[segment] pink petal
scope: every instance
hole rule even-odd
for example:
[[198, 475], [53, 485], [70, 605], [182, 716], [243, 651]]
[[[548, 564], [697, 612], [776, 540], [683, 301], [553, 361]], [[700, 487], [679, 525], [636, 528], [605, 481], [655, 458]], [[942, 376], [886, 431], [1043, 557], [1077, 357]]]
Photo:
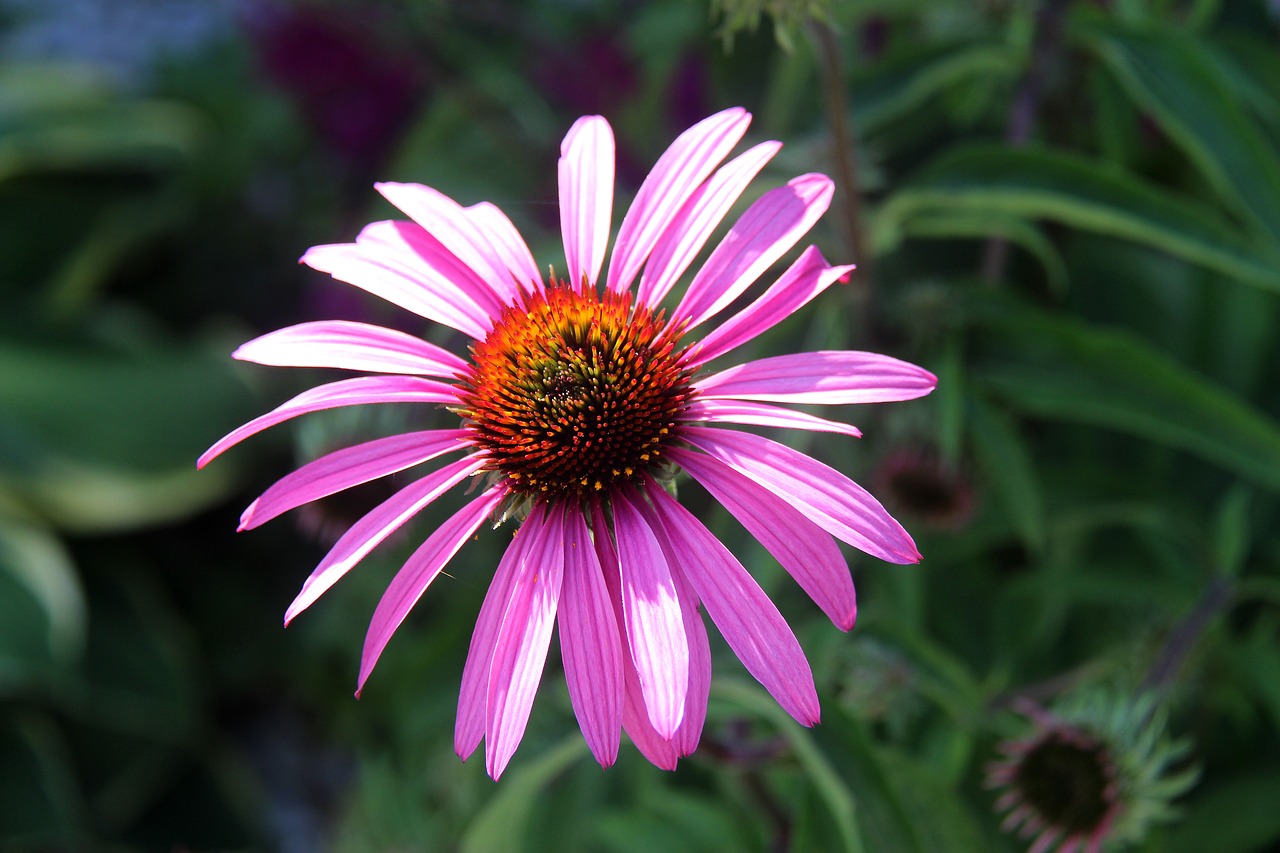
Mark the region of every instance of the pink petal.
[[518, 283], [522, 289], [532, 292], [542, 288], [541, 274], [530, 250], [511, 220], [497, 207], [487, 202], [481, 202], [463, 210], [472, 223], [487, 236], [495, 257], [507, 270], [508, 278]]
[[568, 282], [577, 290], [585, 282], [594, 287], [602, 265], [609, 236], [614, 186], [614, 138], [608, 122], [600, 116], [584, 116], [576, 121], [562, 142], [559, 166], [560, 219], [568, 267]]
[[680, 555], [680, 565], [724, 638], [747, 669], [795, 720], [808, 727], [819, 721], [820, 710], [811, 670], [800, 646], [791, 630], [772, 602], [732, 554], [690, 513], [655, 483], [648, 490], [654, 510], [674, 551]]
[[199, 458], [197, 465], [201, 468], [219, 455], [246, 438], [277, 424], [306, 413], [340, 407], [378, 403], [432, 403], [455, 404], [458, 400], [454, 387], [437, 381], [413, 377], [391, 376], [375, 376], [349, 379], [318, 386], [300, 394], [273, 410], [247, 423], [228, 434], [214, 444]]
[[624, 494], [617, 490], [611, 500], [617, 542], [624, 620], [631, 656], [637, 672], [648, 717], [659, 735], [668, 740], [673, 737], [682, 720], [689, 681], [689, 650], [679, 601], [666, 559], [652, 531]]
[[592, 529], [597, 532], [593, 539], [620, 634], [620, 642], [624, 649], [622, 660], [624, 687], [622, 726], [636, 747], [650, 762], [661, 769], [674, 770], [682, 754], [671, 740], [662, 738], [653, 727], [645, 707], [639, 680], [631, 655], [626, 649], [625, 621], [617, 556], [599, 502], [592, 503]]
[[519, 294], [519, 290], [500, 254], [494, 250], [485, 233], [461, 205], [439, 191], [419, 184], [385, 182], [375, 184], [375, 188], [389, 201], [405, 213], [470, 270], [488, 285], [504, 304], [510, 304]]
[[790, 504], [808, 519], [837, 538], [872, 555], [893, 563], [919, 562], [920, 555], [909, 535], [868, 492], [844, 475], [811, 457], [768, 439], [748, 433], [701, 427], [686, 427], [683, 432], [684, 439], [725, 463]]
[[695, 326], [727, 307], [803, 236], [828, 208], [833, 192], [833, 182], [824, 175], [810, 174], [795, 178], [786, 185], [767, 192], [751, 206], [733, 226], [695, 277], [672, 317], [674, 323], [688, 319], [690, 328]]
[[686, 360], [691, 366], [700, 366], [761, 334], [788, 317], [852, 269], [853, 265], [830, 267], [817, 249], [811, 245], [801, 255], [765, 293], [737, 314], [719, 324], [695, 345]]
[[750, 122], [750, 114], [739, 108], [731, 108], [705, 119], [682, 133], [663, 154], [643, 182], [621, 224], [610, 262], [607, 280], [609, 290], [620, 293], [627, 290], [657, 242], [690, 196], [740, 140]]
[[497, 301], [490, 288], [421, 228], [410, 223], [386, 221], [367, 225], [354, 243], [314, 246], [303, 255], [301, 262], [423, 317], [456, 329], [476, 339], [482, 339], [491, 327]]
[[709, 398], [696, 398], [683, 412], [681, 419], [687, 421], [727, 422], [771, 427], [801, 429], [850, 435], [854, 437], [861, 437], [861, 432], [854, 426], [820, 418], [804, 413], [760, 403]]
[[782, 499], [710, 456], [679, 448], [669, 448], [668, 455], [712, 494], [771, 553], [813, 600], [841, 630], [850, 631], [856, 618], [856, 594], [849, 569], [839, 548], [832, 537], [817, 527]]
[[233, 358], [265, 365], [296, 367], [323, 367], [386, 373], [425, 375], [452, 379], [466, 369], [466, 362], [435, 345], [405, 333], [368, 324], [346, 321], [320, 321], [300, 324], [269, 333], [244, 344], [233, 353]]
[[602, 568], [585, 521], [580, 511], [575, 508], [565, 514], [565, 573], [558, 619], [562, 658], [571, 701], [585, 739], [597, 761], [604, 767], [611, 766], [617, 758], [622, 720], [622, 703], [625, 685], [622, 667], [622, 642]]
[[491, 665], [498, 636], [511, 594], [513, 579], [531, 554], [536, 555], [530, 546], [538, 537], [545, 520], [544, 506], [536, 502], [529, 515], [517, 531], [499, 564], [491, 581], [477, 618], [463, 672], [455, 728], [455, 753], [465, 761], [472, 754], [484, 736], [486, 723], [486, 701]]
[[483, 466], [484, 461], [475, 457], [467, 457], [444, 467], [407, 486], [362, 517], [339, 540], [304, 583], [301, 591], [286, 611], [285, 620], [286, 625], [316, 600], [384, 539], [437, 498]]
[[685, 705], [684, 719], [671, 742], [681, 756], [692, 754], [697, 748], [705, 721], [709, 699], [712, 669], [708, 635], [699, 608], [699, 599], [681, 566], [682, 557], [667, 535], [662, 521], [647, 502], [636, 502], [638, 507], [661, 545], [676, 587], [685, 629], [689, 640], [690, 658], [689, 687]]
[[360, 484], [409, 468], [449, 452], [468, 448], [469, 433], [463, 429], [425, 431], [396, 435], [367, 442], [330, 453], [303, 466], [272, 485], [241, 514], [239, 531], [255, 528], [289, 510]]
[[705, 397], [727, 397], [780, 402], [830, 405], [887, 402], [915, 399], [931, 392], [938, 382], [933, 374], [917, 366], [885, 355], [854, 351], [821, 351], [785, 355], [749, 362], [726, 369], [696, 382], [694, 387]]
[[638, 304], [655, 308], [693, 261], [712, 233], [760, 170], [781, 149], [781, 142], [766, 142], [755, 146], [722, 167], [693, 194], [660, 238], [643, 273], [638, 291]]
[[506, 494], [499, 486], [489, 490], [465, 506], [432, 533], [399, 570], [385, 591], [375, 611], [365, 638], [356, 693], [358, 697], [387, 643], [429, 586], [466, 541], [472, 536]]
[[495, 780], [499, 778], [523, 736], [545, 663], [562, 587], [565, 550], [564, 509], [556, 506], [548, 512], [547, 522], [539, 532], [540, 541], [530, 546], [533, 557], [518, 569], [512, 583], [511, 594], [495, 646], [488, 684], [486, 708], [486, 764], [489, 775]]

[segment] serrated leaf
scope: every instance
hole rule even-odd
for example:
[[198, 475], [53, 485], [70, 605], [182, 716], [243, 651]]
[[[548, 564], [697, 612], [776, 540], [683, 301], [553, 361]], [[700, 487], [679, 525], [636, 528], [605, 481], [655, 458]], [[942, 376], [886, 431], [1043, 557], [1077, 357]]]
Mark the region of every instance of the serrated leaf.
[[[905, 220], [925, 214], [967, 215], [979, 221], [988, 216], [1041, 218], [1142, 243], [1236, 279], [1280, 292], [1280, 257], [1274, 249], [1253, 244], [1215, 210], [1189, 198], [1172, 194], [1104, 162], [1040, 147], [1016, 149], [990, 144], [975, 144], [949, 151], [894, 193], [879, 212], [873, 228], [893, 234], [901, 231]], [[882, 242], [886, 238], [876, 233], [872, 242]]]

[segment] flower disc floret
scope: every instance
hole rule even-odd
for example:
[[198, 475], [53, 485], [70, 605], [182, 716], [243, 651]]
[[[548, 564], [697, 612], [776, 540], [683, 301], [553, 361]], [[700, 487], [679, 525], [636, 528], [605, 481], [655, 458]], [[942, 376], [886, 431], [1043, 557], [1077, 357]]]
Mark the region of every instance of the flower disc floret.
[[488, 336], [472, 347], [472, 364], [460, 383], [462, 405], [458, 408], [477, 446], [485, 451], [490, 468], [504, 476], [510, 489], [519, 493], [573, 496], [602, 490], [625, 481], [639, 482], [642, 474], [656, 465], [675, 436], [680, 416], [691, 396], [691, 374], [680, 365], [677, 330], [665, 324], [662, 313], [633, 307], [630, 293], [597, 293], [593, 287], [577, 290], [555, 282], [550, 288], [506, 309]]

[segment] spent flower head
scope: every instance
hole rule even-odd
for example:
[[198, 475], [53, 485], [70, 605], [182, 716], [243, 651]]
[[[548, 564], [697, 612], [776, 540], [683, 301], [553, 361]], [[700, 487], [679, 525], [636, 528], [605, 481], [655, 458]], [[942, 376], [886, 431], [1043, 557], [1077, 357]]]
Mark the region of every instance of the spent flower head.
[[857, 437], [858, 429], [775, 404], [846, 404], [908, 400], [929, 393], [937, 381], [927, 370], [887, 356], [851, 350], [779, 355], [712, 371], [707, 365], [788, 317], [852, 269], [828, 264], [814, 246], [806, 249], [762, 293], [720, 319], [824, 214], [833, 184], [823, 175], [805, 174], [765, 193], [736, 220], [669, 310], [662, 305], [754, 177], [781, 147], [764, 141], [721, 166], [747, 130], [750, 114], [731, 108], [697, 123], [678, 137], [646, 177], [620, 226], [605, 268], [613, 207], [614, 137], [603, 117], [579, 118], [562, 143], [558, 182], [566, 274], [543, 277], [525, 242], [503, 212], [486, 202], [466, 208], [425, 185], [380, 184], [378, 190], [413, 220], [372, 223], [352, 243], [312, 247], [302, 262], [473, 339], [465, 358], [404, 332], [350, 321], [311, 322], [270, 333], [238, 348], [235, 357], [267, 365], [328, 367], [375, 373], [314, 387], [225, 436], [200, 458], [201, 465], [261, 430], [310, 412], [346, 406], [395, 403], [447, 409], [453, 427], [395, 434], [329, 453], [278, 481], [244, 511], [240, 529], [252, 528], [296, 507], [450, 454], [461, 456], [411, 482], [352, 524], [310, 576], [286, 614], [286, 623], [307, 608], [383, 540], [448, 491], [469, 481], [473, 496], [407, 559], [375, 610], [364, 646], [358, 681], [361, 690], [392, 635], [453, 556], [487, 519], [520, 521], [481, 606], [463, 673], [455, 734], [455, 750], [465, 760], [484, 739], [488, 772], [501, 775], [523, 735], [553, 633], [557, 627], [571, 702], [587, 742], [601, 765], [614, 763], [623, 729], [651, 762], [667, 769], [696, 748], [705, 718], [711, 672], [704, 609], [745, 666], [793, 717], [806, 726], [818, 722], [819, 706], [811, 669], [791, 629], [740, 561], [667, 491], [678, 469], [702, 485], [764, 545], [839, 628], [849, 630], [856, 615], [854, 587], [837, 538], [891, 563], [914, 563], [920, 558], [912, 539], [871, 495], [839, 471], [780, 443], [727, 425], [797, 428]]
[[1000, 790], [995, 809], [1007, 814], [1001, 827], [1031, 841], [1031, 853], [1115, 850], [1143, 839], [1153, 823], [1170, 820], [1176, 814], [1170, 803], [1193, 785], [1197, 775], [1195, 768], [1173, 769], [1186, 757], [1191, 742], [1165, 737], [1165, 714], [1149, 694], [1136, 700], [1095, 689], [1085, 689], [1047, 710], [1025, 700], [1018, 707], [1032, 728], [1029, 736], [1000, 743], [1002, 758], [987, 767], [988, 786]]

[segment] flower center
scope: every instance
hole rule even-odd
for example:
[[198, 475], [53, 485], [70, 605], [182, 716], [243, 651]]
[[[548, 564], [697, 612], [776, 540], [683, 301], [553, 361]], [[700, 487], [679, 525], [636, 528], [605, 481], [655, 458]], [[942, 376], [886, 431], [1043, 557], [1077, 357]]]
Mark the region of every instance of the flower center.
[[1050, 734], [1023, 757], [1017, 769], [1014, 783], [1022, 792], [1025, 799], [1049, 824], [1060, 828], [1067, 834], [1091, 832], [1104, 821], [1114, 802], [1111, 765], [1106, 750], [1099, 744], [1081, 741], [1058, 734]]
[[461, 413], [478, 446], [486, 451], [492, 469], [504, 475], [511, 489], [524, 494], [582, 495], [621, 481], [635, 480], [661, 458], [677, 427], [677, 418], [692, 394], [690, 372], [679, 365], [679, 330], [666, 327], [662, 316], [641, 307], [632, 312], [630, 294], [577, 292], [553, 280], [550, 288], [506, 309], [489, 335], [472, 347], [473, 363], [461, 380]]

